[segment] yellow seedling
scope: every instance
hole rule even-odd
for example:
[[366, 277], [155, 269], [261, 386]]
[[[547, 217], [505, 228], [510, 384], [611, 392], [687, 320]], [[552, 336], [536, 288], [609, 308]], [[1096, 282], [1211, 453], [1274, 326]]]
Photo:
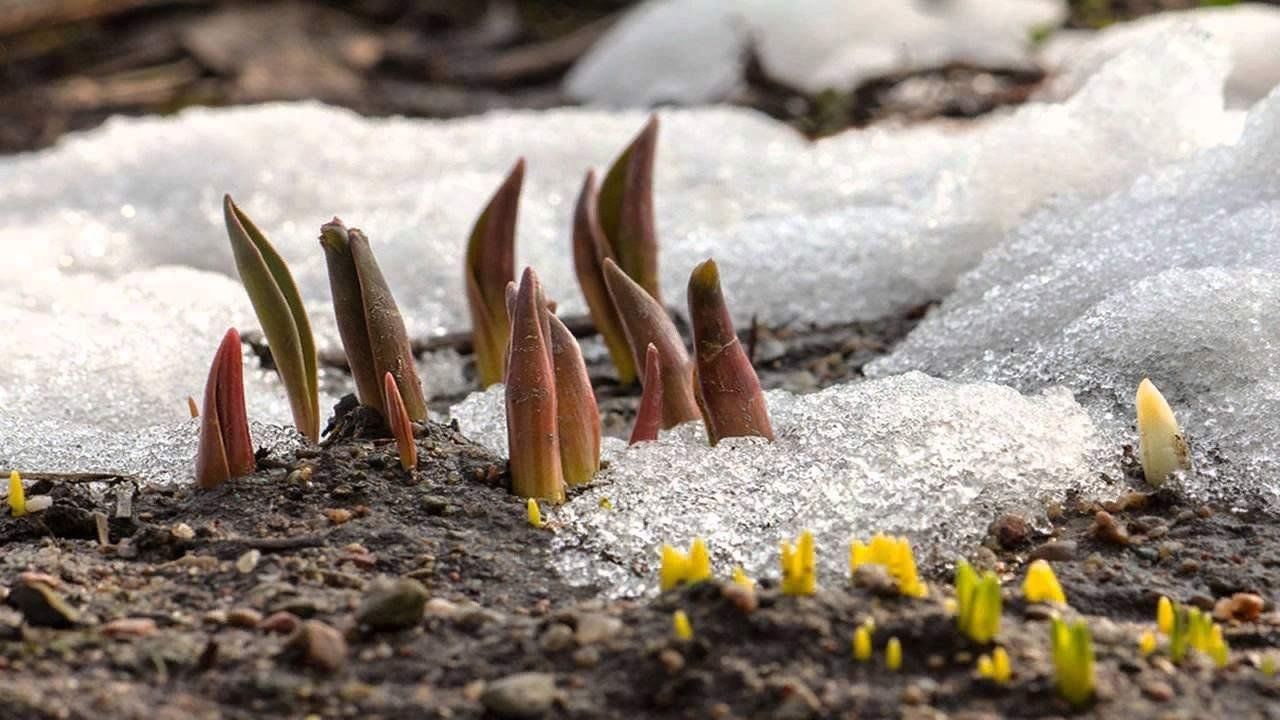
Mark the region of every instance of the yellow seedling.
[[660, 577], [660, 589], [664, 592], [684, 584], [690, 584], [710, 579], [712, 575], [708, 549], [704, 540], [700, 537], [694, 539], [687, 555], [665, 543], [662, 549]]
[[1056, 675], [1056, 684], [1059, 694], [1074, 706], [1082, 706], [1093, 696], [1095, 685], [1095, 663], [1090, 632], [1086, 623], [1082, 620], [1070, 625], [1059, 618], [1054, 618], [1051, 627], [1052, 652]]
[[544, 527], [544, 522], [542, 518], [539, 506], [535, 498], [529, 498], [527, 501], [527, 516], [529, 524], [536, 528], [540, 528]]
[[1065, 595], [1049, 563], [1042, 559], [1034, 561], [1028, 568], [1027, 575], [1022, 588], [1025, 599], [1030, 603], [1049, 603], [1066, 604]]
[[984, 654], [979, 657], [977, 665], [978, 672], [980, 676], [1000, 685], [1008, 684], [1012, 676], [1011, 665], [1008, 655], [1004, 648], [997, 646], [991, 655]]
[[1139, 650], [1142, 656], [1146, 657], [1153, 653], [1157, 647], [1157, 641], [1154, 633], [1149, 630], [1145, 630], [1139, 638]]
[[1156, 487], [1162, 485], [1173, 472], [1191, 470], [1191, 461], [1188, 447], [1171, 408], [1163, 396], [1150, 380], [1144, 378], [1140, 384], [1136, 395], [1137, 421], [1139, 436], [1139, 456], [1147, 483]]
[[732, 575], [732, 582], [746, 588], [750, 589], [755, 587], [755, 581], [747, 575], [741, 566], [735, 566]]
[[877, 564], [883, 566], [895, 580], [901, 594], [908, 597], [922, 598], [928, 595], [927, 585], [921, 581], [917, 573], [916, 565], [909, 541], [902, 537], [892, 537], [877, 533], [866, 545], [856, 540], [852, 543], [850, 553], [850, 572], [865, 564]]
[[816, 590], [816, 555], [813, 534], [808, 530], [804, 530], [794, 545], [784, 541], [781, 547], [782, 593], [789, 595], [812, 595]]
[[985, 644], [991, 641], [998, 632], [1002, 610], [1002, 600], [999, 579], [989, 571], [984, 573], [980, 578], [970, 565], [963, 560], [958, 563], [955, 578], [955, 587], [957, 606], [957, 622], [959, 630], [976, 642]]
[[863, 624], [854, 631], [853, 638], [853, 654], [856, 661], [865, 662], [871, 658], [872, 652], [872, 640], [871, 635], [872, 629], [868, 624]]
[[601, 498], [598, 503], [599, 507], [605, 510], [613, 510], [613, 504], [607, 496]]
[[885, 659], [887, 668], [891, 671], [898, 671], [902, 663], [902, 648], [899, 640], [896, 636], [889, 638], [885, 650]]
[[26, 507], [25, 492], [19, 471], [13, 470], [10, 475], [9, 481], [8, 498], [12, 516], [16, 517], [25, 515], [27, 511]]
[[1219, 668], [1225, 667], [1229, 659], [1229, 648], [1224, 638], [1221, 625], [1215, 623], [1212, 627], [1207, 650], [1205, 651], [1214, 661], [1216, 666]]
[[1167, 636], [1172, 634], [1174, 623], [1174, 610], [1172, 602], [1167, 596], [1161, 596], [1158, 602], [1156, 616], [1158, 630]]
[[676, 610], [673, 614], [673, 626], [674, 632], [677, 638], [683, 641], [687, 641], [693, 638], [693, 632], [690, 621], [686, 613], [682, 610]]
[[1268, 652], [1263, 655], [1260, 661], [1260, 670], [1264, 676], [1269, 678], [1274, 677], [1277, 671], [1277, 659], [1276, 654], [1272, 652]]
[[1229, 654], [1220, 626], [1214, 623], [1211, 615], [1193, 607], [1175, 606], [1173, 610], [1174, 619], [1169, 644], [1170, 659], [1177, 663], [1181, 662], [1189, 649], [1195, 649], [1214, 659], [1220, 666], [1225, 665]]

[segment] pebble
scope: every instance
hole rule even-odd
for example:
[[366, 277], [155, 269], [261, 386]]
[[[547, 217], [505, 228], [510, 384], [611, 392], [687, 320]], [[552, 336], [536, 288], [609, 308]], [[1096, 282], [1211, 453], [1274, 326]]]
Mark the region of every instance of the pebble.
[[754, 612], [759, 607], [759, 599], [754, 589], [735, 582], [724, 583], [721, 590], [722, 596], [725, 599], [742, 613], [748, 615]]
[[244, 553], [237, 559], [236, 564], [237, 571], [242, 574], [248, 574], [254, 571], [259, 563], [261, 556], [261, 552], [256, 549], [250, 549]]
[[601, 658], [600, 651], [595, 647], [581, 647], [573, 653], [572, 658], [576, 666], [580, 668], [589, 668], [593, 667], [599, 663]]
[[241, 608], [235, 608], [226, 613], [225, 623], [233, 627], [244, 628], [256, 628], [263, 620], [263, 616], [261, 612], [251, 608], [239, 607]]
[[33, 626], [63, 629], [75, 626], [79, 621], [79, 613], [55, 590], [44, 582], [29, 580], [25, 582], [20, 582], [12, 588], [6, 600], [9, 605], [21, 612], [26, 623]]
[[1192, 559], [1186, 559], [1178, 565], [1175, 571], [1177, 575], [1191, 575], [1197, 573], [1200, 567], [1200, 563], [1196, 560]]
[[173, 537], [180, 540], [192, 540], [195, 536], [195, 531], [187, 523], [177, 523], [171, 527], [170, 532]]
[[426, 615], [434, 617], [448, 618], [454, 616], [458, 611], [458, 605], [450, 601], [443, 598], [432, 598], [424, 605], [424, 611]]
[[997, 543], [1006, 550], [1013, 549], [1027, 541], [1031, 531], [1030, 523], [1022, 516], [1015, 514], [1006, 514], [998, 518], [991, 526], [990, 532], [995, 538]]
[[1099, 511], [1095, 516], [1094, 523], [1090, 531], [1092, 535], [1105, 542], [1121, 545], [1126, 545], [1130, 543], [1130, 537], [1128, 531], [1118, 523], [1112, 515], [1105, 511]]
[[575, 633], [575, 640], [580, 645], [590, 645], [604, 640], [621, 632], [624, 626], [620, 619], [606, 615], [595, 613], [582, 614], [578, 619], [577, 626]]
[[523, 672], [507, 676], [487, 684], [479, 700], [488, 711], [499, 718], [530, 719], [542, 717], [549, 711], [556, 697], [555, 677], [551, 674], [534, 672]]
[[1168, 683], [1157, 680], [1142, 682], [1141, 688], [1144, 695], [1153, 700], [1160, 702], [1169, 701], [1174, 695], [1173, 689]]
[[1215, 618], [1220, 620], [1255, 621], [1261, 614], [1265, 605], [1265, 601], [1261, 596], [1251, 593], [1236, 593], [1231, 596], [1219, 599], [1215, 604], [1213, 612]]
[[111, 621], [102, 626], [101, 631], [104, 636], [118, 639], [147, 637], [155, 633], [157, 629], [155, 621], [149, 618], [121, 618]]
[[816, 717], [820, 714], [822, 707], [816, 695], [803, 682], [796, 678], [786, 678], [781, 683], [782, 699], [772, 716], [777, 720], [807, 720]]
[[348, 650], [346, 641], [338, 631], [323, 622], [315, 620], [307, 620], [300, 624], [286, 642], [282, 653], [285, 657], [303, 665], [331, 673], [340, 669], [345, 662]]
[[285, 611], [278, 611], [267, 617], [258, 624], [258, 629], [267, 632], [284, 634], [294, 632], [300, 622], [300, 618], [292, 613]]
[[330, 523], [334, 525], [341, 525], [351, 520], [353, 515], [351, 511], [343, 508], [338, 508], [334, 509], [327, 509], [323, 513]]
[[1042, 559], [1048, 561], [1073, 561], [1076, 557], [1078, 546], [1075, 541], [1050, 541], [1040, 545], [1031, 551], [1029, 559], [1033, 560]]
[[421, 503], [422, 509], [429, 515], [438, 516], [446, 514], [449, 509], [449, 504], [447, 498], [439, 495], [428, 495], [422, 498]]
[[366, 593], [356, 616], [357, 621], [362, 625], [376, 631], [390, 631], [406, 629], [417, 625], [422, 621], [429, 594], [426, 588], [418, 581], [405, 578], [400, 578], [390, 582], [386, 581], [375, 583]]
[[572, 646], [574, 639], [574, 630], [564, 623], [557, 622], [551, 624], [542, 634], [540, 638], [540, 645], [544, 651], [552, 653], [562, 651]]
[[659, 653], [659, 660], [662, 665], [668, 674], [673, 675], [678, 673], [685, 667], [685, 661], [683, 655], [679, 652], [673, 649], [668, 648], [663, 650]]

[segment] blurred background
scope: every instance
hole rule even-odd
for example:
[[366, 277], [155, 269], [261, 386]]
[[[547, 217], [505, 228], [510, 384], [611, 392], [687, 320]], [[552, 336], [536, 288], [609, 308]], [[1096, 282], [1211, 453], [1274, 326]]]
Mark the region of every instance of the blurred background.
[[[1045, 76], [1043, 64], [1011, 54], [926, 53], [923, 63], [870, 63], [870, 70], [836, 75], [825, 88], [798, 81], [775, 60], [817, 28], [828, 33], [852, 11], [859, 32], [872, 37], [883, 15], [886, 35], [906, 31], [928, 48], [954, 44], [951, 39], [920, 35], [926, 21], [958, 29], [973, 47], [990, 49], [989, 39], [965, 23], [981, 11], [1005, 19], [1009, 6], [1041, 8], [1016, 29], [1018, 41], [1033, 47], [1064, 31], [1101, 28], [1164, 10], [1233, 3], [1196, 0], [847, 0], [834, 19], [821, 17], [838, 2], [750, 0], [753, 15], [738, 22], [732, 0], [652, 0], [645, 9], [625, 0], [372, 0], [346, 3], [311, 0], [0, 0], [0, 154], [45, 147], [69, 131], [91, 127], [114, 114], [172, 113], [193, 105], [227, 105], [311, 98], [373, 115], [453, 117], [499, 108], [538, 108], [583, 102], [646, 105], [668, 102], [726, 102], [758, 108], [812, 137], [887, 119], [913, 120], [973, 116], [1030, 98]], [[644, 12], [688, 34], [691, 70], [700, 75], [706, 41], [697, 31], [713, 21], [731, 27], [736, 39], [726, 46], [737, 58], [727, 80], [708, 87], [675, 87], [666, 98], [654, 85], [601, 87], [598, 78], [652, 70], [658, 61], [643, 55], [602, 57], [603, 70], [570, 75], [577, 63], [611, 43], [623, 47]], [[791, 46], [782, 43], [772, 63], [761, 62], [761, 32], [775, 26], [778, 13], [815, 15], [790, 28]], [[687, 51], [676, 45], [653, 50], [668, 60]], [[704, 75], [714, 78], [719, 69], [708, 66]]]

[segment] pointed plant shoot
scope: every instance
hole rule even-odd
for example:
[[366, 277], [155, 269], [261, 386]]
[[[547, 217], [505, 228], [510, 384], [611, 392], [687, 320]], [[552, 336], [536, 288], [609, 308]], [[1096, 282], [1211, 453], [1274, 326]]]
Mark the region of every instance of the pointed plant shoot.
[[557, 408], [557, 418], [562, 471], [565, 482], [570, 486], [588, 484], [600, 468], [601, 424], [597, 403], [578, 342], [563, 322], [548, 309], [544, 309], [549, 325]]
[[515, 277], [515, 244], [516, 222], [525, 167], [524, 159], [519, 159], [475, 223], [468, 243], [465, 272], [465, 284], [472, 321], [474, 350], [478, 381], [482, 388], [502, 381], [510, 330], [506, 308], [505, 287]]
[[589, 170], [578, 198], [573, 222], [572, 243], [574, 265], [580, 288], [586, 300], [591, 317], [608, 350], [622, 384], [629, 385], [636, 380], [637, 368], [615, 305], [605, 282], [603, 264], [605, 258], [616, 260], [600, 225], [597, 206], [598, 190], [594, 172]]
[[659, 353], [655, 345], [651, 343], [647, 346], [641, 399], [628, 445], [657, 440], [662, 418], [663, 388]]
[[243, 369], [239, 335], [233, 327], [227, 331], [215, 355], [205, 388], [203, 412], [200, 416], [200, 429], [195, 476], [197, 485], [204, 489], [216, 488], [230, 479], [252, 473], [256, 466], [245, 406], [243, 382]]
[[529, 268], [524, 271], [514, 305], [505, 386], [508, 441], [513, 492], [521, 497], [546, 499], [558, 503], [565, 500], [565, 486], [561, 465], [555, 378], [548, 339], [545, 333], [546, 307], [536, 274]]
[[314, 443], [319, 437], [319, 410], [316, 350], [310, 326], [300, 294], [286, 263], [258, 228], [235, 204], [227, 194], [224, 198], [224, 218], [238, 272], [260, 323], [287, 394], [297, 430]]
[[611, 260], [606, 259], [603, 264], [606, 282], [624, 327], [636, 366], [641, 366], [641, 353], [652, 343], [659, 351], [663, 391], [662, 428], [668, 429], [687, 421], [698, 419], [701, 415], [695, 399], [689, 368], [689, 358], [681, 337], [663, 306], [626, 274]]
[[602, 181], [597, 202], [599, 221], [607, 242], [618, 265], [652, 297], [661, 304], [658, 274], [656, 227], [653, 197], [653, 180], [659, 122], [656, 115], [652, 115], [642, 130], [611, 166]]
[[401, 465], [404, 470], [411, 471], [417, 466], [417, 449], [414, 438], [414, 431], [394, 376], [388, 371], [384, 376], [383, 389], [385, 416], [396, 443]]
[[1192, 466], [1188, 446], [1170, 406], [1161, 393], [1149, 379], [1143, 378], [1136, 393], [1137, 423], [1139, 434], [1139, 454], [1146, 482], [1153, 487], [1160, 487], [1174, 472], [1190, 470]]
[[361, 403], [385, 413], [382, 384], [383, 374], [390, 373], [394, 376], [409, 419], [420, 422], [427, 419], [427, 408], [402, 317], [373, 254], [368, 240], [359, 229], [348, 229], [336, 218], [321, 228], [320, 241], [325, 253], [338, 328]]
[[691, 275], [688, 287], [688, 305], [693, 334], [696, 385], [695, 389], [710, 442], [713, 446], [726, 437], [758, 436], [773, 440], [773, 433], [762, 389], [753, 367], [736, 334], [721, 290], [718, 268], [713, 260], [709, 259], [696, 266]]

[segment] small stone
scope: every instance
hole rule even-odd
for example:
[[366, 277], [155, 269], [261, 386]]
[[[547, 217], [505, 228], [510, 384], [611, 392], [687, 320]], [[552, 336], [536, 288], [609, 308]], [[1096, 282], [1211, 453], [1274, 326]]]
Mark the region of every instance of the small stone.
[[390, 582], [375, 583], [366, 594], [356, 616], [357, 621], [362, 625], [376, 631], [390, 631], [406, 629], [415, 626], [422, 621], [429, 594], [426, 588], [418, 581], [406, 578], [400, 578]]
[[912, 684], [904, 688], [901, 694], [901, 700], [903, 704], [911, 706], [917, 706], [925, 704], [928, 700], [927, 694], [918, 685]]
[[599, 650], [595, 647], [582, 647], [574, 652], [572, 657], [576, 666], [584, 669], [593, 667], [599, 663], [601, 656]]
[[202, 616], [202, 622], [211, 625], [223, 625], [228, 623], [228, 612], [216, 609], [205, 612]]
[[146, 637], [155, 633], [157, 629], [155, 621], [149, 618], [121, 618], [111, 621], [102, 626], [101, 631], [104, 636], [117, 639]]
[[863, 588], [876, 595], [888, 597], [899, 595], [897, 582], [883, 565], [869, 563], [858, 566], [853, 572], [852, 577], [854, 585]]
[[782, 699], [772, 716], [777, 720], [807, 720], [818, 716], [822, 710], [822, 706], [816, 695], [799, 678], [786, 678], [780, 684]]
[[52, 496], [46, 495], [35, 495], [27, 498], [25, 505], [26, 512], [30, 514], [35, 513], [42, 512], [49, 509], [53, 505], [53, 500]]
[[549, 711], [556, 697], [555, 677], [551, 674], [534, 672], [523, 672], [510, 675], [489, 683], [480, 697], [480, 701], [488, 711], [500, 718], [529, 719], [542, 717]]
[[226, 623], [232, 627], [245, 628], [253, 628], [258, 627], [263, 620], [263, 616], [261, 612], [251, 608], [240, 607], [230, 610], [226, 615]]
[[236, 567], [239, 573], [246, 574], [253, 572], [261, 558], [261, 552], [257, 549], [250, 549], [241, 555], [236, 562]]
[[617, 618], [597, 613], [582, 614], [578, 619], [575, 635], [575, 639], [579, 645], [590, 645], [604, 640], [621, 632], [623, 628], [623, 622]]
[[421, 503], [422, 508], [428, 515], [437, 516], [443, 515], [447, 513], [449, 509], [449, 505], [448, 501], [445, 497], [437, 495], [428, 495], [422, 498]]
[[458, 612], [459, 608], [457, 604], [443, 598], [432, 598], [425, 604], [424, 609], [425, 614], [433, 617], [448, 618], [453, 616]]
[[279, 611], [265, 618], [258, 626], [259, 630], [267, 632], [283, 634], [293, 633], [296, 629], [301, 621], [297, 616], [292, 613], [285, 611]]
[[1126, 545], [1130, 543], [1130, 537], [1128, 531], [1118, 523], [1112, 515], [1105, 511], [1099, 511], [1095, 516], [1094, 523], [1090, 530], [1091, 535], [1105, 542], [1121, 545]]
[[550, 653], [559, 652], [571, 647], [574, 641], [574, 630], [564, 623], [557, 622], [551, 624], [542, 634], [539, 641], [543, 650]]
[[1236, 593], [1229, 597], [1219, 599], [1214, 605], [1214, 618], [1221, 620], [1234, 620], [1244, 622], [1255, 621], [1261, 614], [1265, 605], [1265, 601], [1261, 596], [1250, 593]]
[[1175, 573], [1179, 575], [1191, 575], [1197, 573], [1200, 567], [1200, 563], [1194, 559], [1184, 559], [1175, 570]]
[[21, 612], [26, 623], [33, 626], [63, 629], [75, 626], [79, 621], [79, 613], [65, 601], [61, 595], [46, 583], [35, 581], [19, 582], [12, 588], [6, 600], [7, 604]]
[[680, 672], [684, 668], [685, 662], [683, 655], [679, 652], [673, 649], [668, 648], [663, 650], [659, 653], [659, 660], [663, 667], [669, 675], [674, 675]]
[[323, 622], [315, 620], [307, 620], [300, 624], [286, 642], [281, 655], [297, 663], [329, 673], [336, 672], [345, 663], [347, 652], [347, 644], [341, 633]]
[[332, 525], [341, 525], [351, 520], [353, 515], [351, 511], [343, 508], [328, 509], [323, 512], [325, 516]]
[[1168, 701], [1173, 697], [1174, 693], [1173, 689], [1168, 683], [1158, 680], [1150, 680], [1141, 683], [1141, 689], [1144, 695], [1153, 700], [1160, 702]]
[[1213, 509], [1207, 505], [1203, 505], [1197, 508], [1196, 513], [1197, 516], [1202, 519], [1210, 519], [1214, 514]]
[[754, 588], [734, 582], [728, 582], [723, 585], [721, 591], [722, 597], [744, 614], [748, 615], [752, 613], [758, 608], [759, 600]]
[[195, 536], [195, 531], [187, 523], [177, 523], [170, 528], [170, 533], [174, 538], [185, 541], [192, 540]]
[[1022, 516], [1015, 514], [1007, 514], [998, 518], [991, 526], [990, 532], [995, 538], [1000, 547], [1007, 550], [1013, 549], [1026, 542], [1031, 531], [1030, 523]]
[[1033, 549], [1029, 555], [1029, 559], [1034, 561], [1040, 559], [1053, 562], [1062, 562], [1075, 560], [1078, 547], [1077, 542], [1057, 540], [1044, 543]]
[[1057, 608], [1050, 604], [1046, 603], [1032, 603], [1027, 605], [1024, 611], [1024, 618], [1028, 620], [1043, 621], [1049, 620], [1059, 615]]

